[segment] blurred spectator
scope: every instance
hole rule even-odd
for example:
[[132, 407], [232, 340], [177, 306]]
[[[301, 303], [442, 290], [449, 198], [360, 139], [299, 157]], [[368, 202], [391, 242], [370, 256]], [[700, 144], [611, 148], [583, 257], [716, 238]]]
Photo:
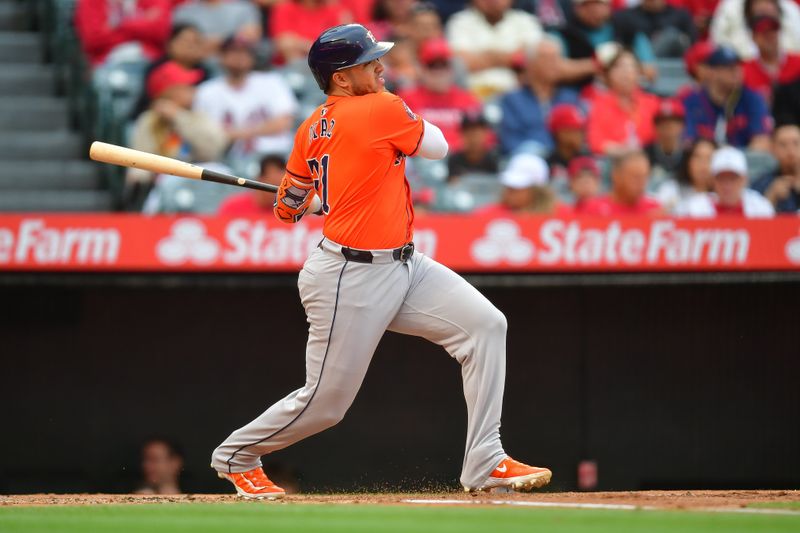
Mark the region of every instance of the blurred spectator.
[[[144, 78], [145, 87], [150, 77], [155, 70], [166, 62], [172, 61], [188, 69], [197, 69], [202, 73], [199, 82], [205, 81], [211, 77], [212, 73], [203, 63], [206, 56], [204, 38], [196, 27], [189, 25], [178, 24], [172, 28], [171, 34], [166, 49], [166, 54], [152, 62], [145, 71]], [[146, 90], [141, 93], [139, 100], [134, 108], [133, 119], [137, 116], [150, 106], [150, 98]]]
[[700, 137], [693, 142], [684, 150], [682, 159], [673, 179], [663, 182], [656, 191], [655, 196], [667, 212], [673, 212], [679, 203], [686, 200], [694, 195], [703, 195], [711, 191], [713, 187], [713, 177], [711, 173], [711, 158], [717, 147], [714, 141]]
[[583, 67], [590, 69], [581, 76], [573, 79], [578, 86], [583, 87], [593, 82], [594, 72], [591, 60], [595, 54], [595, 49], [603, 43], [617, 42], [632, 50], [643, 65], [646, 78], [650, 80], [655, 79], [656, 71], [653, 65], [655, 58], [651, 45], [646, 35], [636, 29], [616, 28], [611, 21], [611, 7], [610, 0], [574, 0], [574, 16], [568, 24], [556, 34], [562, 40], [562, 48], [566, 57], [577, 60], [584, 60]]
[[[219, 207], [218, 214], [225, 216], [237, 216], [272, 215], [276, 194], [264, 191], [250, 190], [226, 198]], [[269, 155], [262, 158], [260, 162], [260, 170], [256, 180], [266, 184], [279, 185], [285, 173], [286, 162], [283, 157], [276, 155]]]
[[800, 7], [792, 0], [722, 0], [714, 13], [710, 28], [710, 38], [715, 44], [730, 47], [743, 59], [751, 59], [757, 56], [757, 48], [752, 38], [748, 25], [748, 21], [757, 16], [770, 16], [781, 19], [783, 24], [780, 34], [781, 47], [786, 51], [800, 52]]
[[500, 181], [503, 186], [501, 194], [500, 203], [487, 206], [477, 211], [480, 215], [504, 216], [516, 214], [535, 214], [552, 213], [556, 208], [555, 196], [552, 190], [547, 186], [548, 178], [547, 164], [543, 159], [535, 155], [526, 153], [519, 153], [509, 161], [507, 168], [500, 174]]
[[451, 154], [448, 160], [448, 181], [454, 180], [463, 175], [474, 173], [479, 174], [497, 174], [499, 169], [499, 158], [496, 150], [490, 148], [491, 127], [483, 115], [479, 113], [475, 114], [470, 113], [463, 116], [461, 127], [462, 149]]
[[572, 14], [572, 0], [538, 0], [535, 4], [534, 13], [542, 26], [548, 31], [558, 30], [565, 26], [569, 18]]
[[600, 191], [601, 177], [601, 173], [598, 165], [594, 158], [590, 156], [580, 156], [571, 161], [568, 169], [569, 181], [569, 188], [571, 193], [574, 198], [573, 211], [576, 214], [583, 214], [587, 206], [591, 204], [597, 197]]
[[685, 51], [696, 39], [696, 31], [690, 14], [684, 9], [671, 5], [665, 0], [642, 0], [639, 5], [618, 11], [613, 16], [614, 27], [622, 30], [627, 33], [642, 32], [649, 38], [655, 55], [659, 57], [681, 57]]
[[453, 51], [464, 61], [470, 74], [468, 81], [469, 88], [483, 98], [514, 89], [517, 85], [517, 78], [512, 69], [519, 54], [539, 41], [542, 36], [542, 30], [536, 18], [531, 14], [511, 8], [512, 0], [472, 0], [471, 6], [453, 15], [446, 27], [447, 38]]
[[686, 72], [692, 78], [693, 82], [680, 88], [675, 96], [681, 100], [693, 90], [699, 88], [706, 82], [708, 66], [706, 64], [707, 59], [715, 49], [714, 45], [709, 41], [699, 41], [694, 44], [688, 49], [684, 55], [684, 63]]
[[737, 147], [768, 151], [772, 120], [768, 113], [766, 102], [759, 94], [743, 86], [741, 65], [735, 51], [725, 47], [717, 47], [707, 60], [706, 81], [702, 87], [691, 92], [682, 99], [687, 113], [686, 120], [686, 135], [688, 139], [703, 137], [714, 139], [719, 145], [730, 144]]
[[774, 86], [780, 83], [789, 83], [800, 78], [800, 54], [794, 53], [787, 53], [780, 49], [778, 34], [781, 27], [780, 19], [769, 16], [759, 16], [752, 19], [750, 25], [752, 35], [758, 51], [756, 57], [743, 63], [744, 85], [761, 94], [768, 103], [772, 101], [772, 93]]
[[281, 62], [290, 63], [297, 60], [304, 60], [307, 56], [311, 45], [322, 32], [330, 27], [351, 22], [353, 17], [344, 7], [335, 1], [325, 0], [287, 0], [277, 3], [272, 9], [269, 22], [269, 32]]
[[553, 108], [549, 116], [548, 127], [554, 141], [554, 146], [547, 158], [547, 162], [549, 166], [550, 176], [552, 182], [566, 181], [568, 177], [568, 167], [572, 160], [585, 151], [585, 137], [586, 117], [578, 106], [567, 104], [560, 104]]
[[235, 38], [228, 38], [221, 47], [221, 64], [225, 72], [223, 76], [207, 81], [199, 86], [195, 103], [195, 109], [204, 113], [224, 127], [233, 144], [230, 155], [236, 160], [241, 160], [261, 154], [289, 152], [292, 142], [291, 130], [298, 105], [294, 95], [284, 79], [276, 73], [253, 72], [255, 61], [255, 52], [248, 42]]
[[[203, 74], [198, 70], [190, 70], [174, 62], [167, 62], [154, 70], [148, 81], [146, 89], [152, 102], [149, 109], [140, 115], [134, 125], [130, 144], [131, 148], [185, 161], [212, 161], [220, 157], [228, 141], [226, 134], [221, 127], [202, 112], [191, 110], [196, 90], [194, 86]], [[143, 169], [129, 168], [126, 176], [129, 207], [138, 208], [149, 190], [153, 174]]]
[[522, 86], [517, 90], [507, 93], [501, 98], [502, 120], [499, 127], [499, 134], [502, 150], [506, 153], [512, 153], [523, 143], [532, 141], [540, 145], [542, 153], [548, 153], [553, 147], [553, 140], [547, 127], [547, 123], [551, 108], [555, 105], [562, 104], [578, 105], [580, 101], [578, 93], [574, 89], [558, 87], [563, 60], [558, 42], [548, 36], [529, 49], [525, 69], [522, 75]]
[[480, 113], [481, 103], [470, 92], [455, 85], [450, 50], [446, 41], [440, 38], [425, 42], [420, 51], [421, 74], [419, 85], [409, 90], [397, 91], [399, 95], [413, 111], [441, 129], [452, 151], [460, 151], [462, 144], [460, 130], [463, 117], [469, 113]]
[[778, 168], [757, 180], [752, 186], [753, 189], [763, 194], [772, 204], [778, 212], [793, 213], [800, 211], [800, 128], [796, 125], [784, 125], [777, 128], [773, 135], [772, 152], [778, 163]]
[[75, 28], [85, 55], [92, 66], [97, 66], [103, 63], [111, 53], [137, 58], [154, 59], [163, 53], [170, 29], [171, 7], [170, 0], [78, 0], [75, 10], [74, 21]]
[[696, 30], [700, 38], [707, 38], [710, 22], [713, 15], [720, 0], [673, 0], [671, 4], [684, 8], [689, 12]]
[[164, 438], [152, 438], [145, 442], [141, 450], [141, 460], [142, 480], [140, 486], [134, 493], [138, 494], [181, 494], [179, 479], [184, 463], [184, 454], [178, 445]]
[[[654, 118], [659, 108], [659, 97], [644, 92], [639, 88], [640, 71], [638, 63], [634, 54], [616, 44], [614, 52], [598, 56], [601, 62], [608, 91], [598, 93], [593, 100], [587, 126], [587, 135], [589, 147], [592, 152], [599, 154], [609, 154], [634, 148], [640, 148], [654, 140]], [[603, 45], [607, 49], [611, 49], [612, 45]]]
[[800, 79], [790, 83], [778, 85], [774, 92], [773, 113], [776, 125], [793, 124], [800, 124]]
[[421, 49], [423, 44], [431, 40], [444, 38], [444, 33], [441, 18], [434, 5], [428, 2], [419, 2], [413, 7], [412, 14], [411, 25], [409, 38], [413, 44], [414, 50], [418, 54]]
[[416, 0], [375, 0], [373, 7], [372, 20], [367, 26], [373, 33], [377, 40], [387, 40], [396, 41], [403, 40], [410, 37], [412, 33], [413, 8]]
[[658, 215], [664, 213], [661, 205], [654, 199], [646, 196], [647, 185], [650, 172], [650, 165], [645, 153], [640, 150], [629, 150], [617, 154], [612, 159], [611, 178], [612, 188], [610, 194], [586, 202], [581, 212], [588, 215], [603, 216], [646, 215]]
[[759, 193], [746, 187], [748, 180], [747, 162], [744, 153], [730, 145], [715, 150], [710, 164], [713, 177], [714, 193], [694, 195], [679, 203], [675, 211], [676, 215], [697, 218], [712, 218], [725, 215], [742, 216], [750, 218], [762, 218], [774, 216], [774, 209], [771, 203]]
[[655, 128], [655, 140], [645, 147], [654, 175], [651, 181], [655, 181], [655, 176], [659, 175], [660, 179], [672, 178], [682, 159], [685, 112], [681, 103], [676, 100], [663, 100], [660, 104], [654, 118]]
[[174, 13], [174, 22], [193, 25], [199, 29], [207, 38], [210, 50], [216, 51], [223, 41], [229, 38], [234, 37], [254, 43], [260, 39], [262, 34], [260, 12], [254, 4], [246, 0], [193, 0], [178, 7]]

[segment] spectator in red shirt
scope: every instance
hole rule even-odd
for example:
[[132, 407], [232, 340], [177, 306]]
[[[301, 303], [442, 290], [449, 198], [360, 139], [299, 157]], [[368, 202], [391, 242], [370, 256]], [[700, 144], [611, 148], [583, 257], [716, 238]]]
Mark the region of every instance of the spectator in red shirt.
[[595, 159], [590, 156], [581, 156], [572, 160], [568, 168], [569, 178], [569, 188], [574, 198], [573, 211], [576, 214], [583, 214], [588, 206], [595, 200], [599, 193], [600, 189], [601, 175], [599, 167]]
[[602, 216], [642, 215], [658, 215], [664, 213], [659, 202], [645, 195], [650, 172], [650, 165], [646, 154], [640, 150], [630, 150], [618, 154], [612, 158], [612, 167], [611, 171], [612, 187], [610, 194], [588, 202], [583, 210], [583, 214]]
[[414, 112], [441, 129], [452, 151], [459, 151], [462, 146], [460, 127], [465, 115], [471, 113], [480, 113], [481, 103], [469, 92], [455, 85], [449, 46], [443, 38], [425, 42], [420, 52], [420, 59], [422, 70], [420, 78], [420, 85], [411, 90], [399, 91], [398, 94]]
[[103, 63], [111, 52], [122, 45], [138, 45], [140, 49], [137, 53], [151, 60], [161, 55], [170, 32], [172, 6], [170, 0], [78, 0], [74, 20], [75, 27], [85, 54], [92, 66], [97, 66]]
[[643, 92], [639, 87], [640, 70], [638, 61], [632, 53], [615, 43], [607, 43], [601, 46], [606, 53], [598, 53], [598, 58], [602, 63], [608, 91], [598, 93], [593, 100], [587, 130], [589, 147], [593, 153], [612, 155], [617, 152], [641, 147], [653, 141], [654, 135], [654, 118], [659, 106], [659, 97]]
[[768, 103], [772, 102], [773, 91], [774, 85], [790, 83], [800, 77], [800, 54], [794, 53], [788, 53], [782, 50], [779, 41], [779, 33], [781, 26], [780, 19], [770, 16], [759, 16], [751, 20], [750, 26], [754, 41], [758, 50], [758, 55], [753, 59], [743, 62], [744, 85], [762, 95]]
[[277, 51], [283, 62], [290, 63], [296, 60], [306, 58], [311, 45], [320, 33], [330, 27], [351, 22], [352, 16], [346, 9], [334, 1], [324, 0], [288, 0], [277, 4], [273, 7], [270, 18], [269, 33], [273, 40]]
[[[224, 216], [252, 216], [256, 215], [267, 216], [272, 216], [276, 193], [252, 190], [230, 196], [223, 201], [218, 210], [218, 214]], [[285, 173], [286, 162], [283, 157], [276, 155], [267, 155], [260, 160], [260, 172], [255, 180], [266, 184], [279, 185]]]

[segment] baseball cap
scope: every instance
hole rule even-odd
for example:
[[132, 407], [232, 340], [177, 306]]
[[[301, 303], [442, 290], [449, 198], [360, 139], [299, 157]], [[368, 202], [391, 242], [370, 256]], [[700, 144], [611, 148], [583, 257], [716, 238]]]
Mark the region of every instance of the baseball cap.
[[586, 124], [586, 119], [580, 108], [571, 104], [558, 104], [552, 108], [548, 121], [548, 127], [551, 132], [555, 132], [564, 129], [583, 129]]
[[156, 98], [169, 88], [180, 85], [193, 85], [199, 82], [203, 76], [201, 69], [188, 69], [173, 61], [168, 61], [156, 68], [150, 75], [147, 80], [146, 89], [148, 96], [152, 99]]
[[683, 105], [680, 101], [673, 99], [663, 99], [660, 103], [654, 119], [656, 121], [671, 119], [685, 120], [685, 110]]
[[451, 54], [449, 46], [446, 40], [441, 38], [436, 38], [425, 41], [422, 45], [420, 51], [420, 60], [423, 64], [427, 65], [437, 61], [449, 61]]
[[730, 66], [740, 64], [740, 58], [734, 50], [725, 46], [717, 46], [705, 60], [705, 64], [712, 67], [723, 66]]
[[549, 171], [546, 162], [540, 157], [533, 154], [525, 153], [521, 153], [512, 157], [506, 169], [502, 173], [500, 177], [500, 183], [507, 187], [517, 189], [525, 189], [534, 186], [541, 186], [547, 183], [549, 176]]
[[715, 176], [724, 172], [729, 172], [746, 177], [748, 171], [746, 158], [743, 152], [731, 146], [726, 146], [716, 150], [712, 155], [711, 166], [712, 174]]
[[705, 64], [708, 58], [714, 50], [713, 42], [707, 41], [700, 41], [691, 46], [684, 54], [684, 61], [687, 72], [693, 77], [697, 77], [697, 68], [698, 64]]
[[752, 18], [748, 23], [753, 34], [769, 31], [778, 31], [781, 27], [781, 20], [775, 17], [767, 15], [761, 15]]
[[575, 179], [581, 172], [589, 172], [599, 179], [600, 175], [600, 170], [598, 165], [594, 158], [590, 156], [579, 156], [570, 161], [568, 168], [568, 174], [570, 179]]

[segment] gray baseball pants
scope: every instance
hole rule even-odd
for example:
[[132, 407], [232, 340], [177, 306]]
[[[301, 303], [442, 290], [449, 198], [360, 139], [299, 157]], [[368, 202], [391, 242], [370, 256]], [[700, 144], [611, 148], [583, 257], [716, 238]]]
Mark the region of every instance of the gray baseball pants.
[[376, 347], [386, 330], [423, 337], [445, 348], [462, 366], [463, 389], [467, 405], [468, 425], [466, 448], [460, 480], [464, 487], [479, 488], [505, 456], [499, 433], [505, 377], [506, 320], [503, 314], [472, 286], [451, 270], [418, 252], [405, 262], [391, 259], [391, 251], [373, 251], [374, 258], [371, 264], [345, 260], [339, 245], [325, 238], [322, 244], [309, 255], [298, 277], [299, 293], [310, 324], [306, 353], [306, 381], [304, 386], [273, 405], [252, 422], [235, 431], [212, 453], [212, 467], [221, 472], [242, 472], [261, 466], [260, 456], [282, 449], [338, 423], [351, 405], [361, 385]]

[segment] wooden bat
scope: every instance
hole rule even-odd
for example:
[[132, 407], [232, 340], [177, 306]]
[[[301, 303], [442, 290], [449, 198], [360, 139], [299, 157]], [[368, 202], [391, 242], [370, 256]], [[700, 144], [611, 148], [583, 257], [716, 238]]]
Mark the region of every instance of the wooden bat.
[[103, 142], [96, 141], [91, 144], [89, 153], [91, 160], [121, 166], [141, 169], [156, 173], [169, 174], [187, 178], [215, 182], [269, 192], [278, 192], [278, 186], [259, 182], [215, 171], [174, 159]]

